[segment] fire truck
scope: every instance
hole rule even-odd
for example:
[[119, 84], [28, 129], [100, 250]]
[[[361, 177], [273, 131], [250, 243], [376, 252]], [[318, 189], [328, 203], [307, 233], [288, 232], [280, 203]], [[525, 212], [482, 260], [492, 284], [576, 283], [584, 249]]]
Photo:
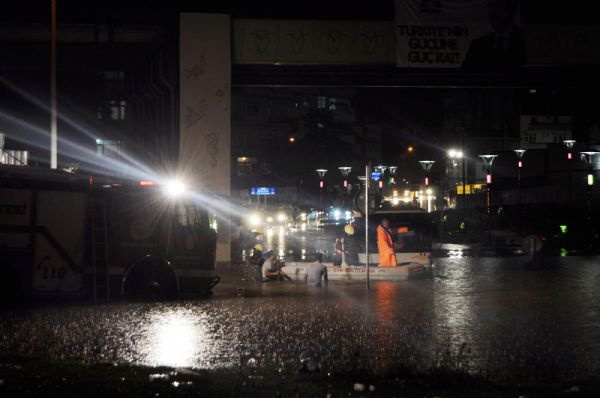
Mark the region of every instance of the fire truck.
[[162, 298], [209, 294], [220, 279], [215, 274], [215, 261], [217, 237], [209, 212], [189, 198], [180, 186], [170, 187], [176, 192], [165, 192], [165, 186], [151, 181], [120, 181], [113, 178], [69, 173], [61, 171], [18, 166], [0, 166], [0, 296], [4, 301], [19, 298], [87, 298], [96, 301], [106, 301], [121, 297], [143, 298], [147, 297]]

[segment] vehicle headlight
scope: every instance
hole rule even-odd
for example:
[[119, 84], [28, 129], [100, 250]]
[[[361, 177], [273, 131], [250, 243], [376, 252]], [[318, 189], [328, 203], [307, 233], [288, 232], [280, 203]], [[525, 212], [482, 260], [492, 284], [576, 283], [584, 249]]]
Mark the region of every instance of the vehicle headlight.
[[254, 226], [258, 226], [260, 225], [262, 221], [260, 216], [257, 214], [251, 214], [248, 219], [248, 221], [249, 225]]
[[176, 198], [182, 196], [186, 191], [186, 186], [182, 181], [178, 180], [172, 180], [164, 184], [162, 188], [163, 192], [167, 197], [172, 198]]

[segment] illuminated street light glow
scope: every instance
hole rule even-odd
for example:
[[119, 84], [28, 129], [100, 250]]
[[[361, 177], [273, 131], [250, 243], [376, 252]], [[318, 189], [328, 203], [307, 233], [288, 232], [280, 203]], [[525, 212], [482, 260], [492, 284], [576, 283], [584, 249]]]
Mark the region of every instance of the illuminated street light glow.
[[571, 150], [576, 142], [576, 140], [568, 139], [570, 140], [563, 140], [563, 144], [567, 147], [567, 149]]
[[350, 173], [352, 169], [352, 167], [348, 166], [340, 166], [342, 167], [338, 167], [342, 175], [342, 176], [347, 177]]
[[594, 156], [597, 156], [600, 152], [596, 151], [582, 151], [584, 152], [580, 152], [581, 160], [587, 164], [590, 165], [594, 164], [593, 163]]
[[248, 222], [250, 226], [256, 227], [261, 225], [262, 221], [260, 215], [256, 214], [251, 214], [248, 219]]
[[483, 155], [479, 155], [479, 156], [482, 160], [484, 162], [485, 166], [491, 168], [493, 163], [493, 162], [498, 155], [489, 154], [485, 154]]
[[383, 165], [379, 165], [374, 168], [379, 171], [380, 172], [382, 173], [380, 174], [384, 174], [387, 168], [388, 167]]
[[514, 151], [518, 158], [518, 159], [522, 159], [524, 154], [527, 151], [524, 149], [515, 149]]
[[463, 153], [462, 150], [459, 150], [452, 148], [448, 150], [447, 154], [449, 158], [454, 159], [460, 159], [463, 157]]
[[435, 163], [435, 161], [429, 160], [422, 160], [424, 161], [419, 161], [420, 164], [425, 171], [429, 171], [434, 163]]
[[167, 182], [167, 183], [163, 185], [163, 191], [168, 197], [173, 199], [182, 196], [186, 191], [186, 186], [182, 181], [178, 180], [172, 180]]

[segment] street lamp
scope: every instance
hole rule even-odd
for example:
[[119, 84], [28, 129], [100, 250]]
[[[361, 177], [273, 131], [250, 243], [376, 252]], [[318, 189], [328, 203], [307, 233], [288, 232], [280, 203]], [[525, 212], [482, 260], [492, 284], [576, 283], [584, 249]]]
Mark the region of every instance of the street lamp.
[[492, 173], [492, 166], [493, 162], [498, 155], [486, 154], [482, 155], [479, 155], [483, 162], [486, 167], [486, 199], [488, 219], [488, 249], [492, 248], [491, 247], [491, 195]]
[[[594, 183], [594, 157], [600, 154], [600, 152], [596, 151], [587, 151], [583, 152], [580, 152], [581, 160], [585, 162], [589, 166], [589, 170], [587, 176], [587, 217], [590, 228], [592, 227], [592, 190]], [[589, 233], [592, 233], [591, 229]]]
[[429, 187], [429, 172], [435, 161], [429, 160], [428, 160], [419, 161], [419, 162], [425, 172], [425, 180], [424, 180], [426, 188], [428, 185]]
[[395, 178], [397, 171], [398, 167], [396, 166], [388, 166], [389, 173], [391, 174], [391, 180], [392, 188], [395, 184]]
[[319, 176], [320, 179], [319, 184], [319, 206], [321, 206], [322, 200], [322, 192], [324, 188], [324, 180], [323, 180], [325, 175], [328, 170], [326, 169], [317, 169], [315, 170]]
[[338, 168], [344, 178], [343, 182], [344, 198], [344, 208], [348, 207], [347, 206], [347, 197], [348, 181], [347, 177], [348, 177], [352, 169], [352, 167], [348, 166], [343, 166]]
[[387, 166], [381, 165], [377, 165], [379, 166], [375, 166], [375, 169], [380, 172], [382, 173], [382, 176], [384, 174], [387, 169]]
[[523, 162], [522, 159], [526, 150], [524, 149], [516, 149], [514, 151], [518, 159], [517, 165], [518, 173], [518, 191], [517, 202], [517, 206], [520, 206], [521, 200], [521, 171], [523, 166]]
[[569, 193], [569, 202], [572, 202], [572, 161], [573, 157], [572, 150], [576, 142], [576, 140], [568, 139], [570, 140], [564, 140], [563, 143], [569, 151], [567, 152], [568, 166], [569, 189], [568, 191]]

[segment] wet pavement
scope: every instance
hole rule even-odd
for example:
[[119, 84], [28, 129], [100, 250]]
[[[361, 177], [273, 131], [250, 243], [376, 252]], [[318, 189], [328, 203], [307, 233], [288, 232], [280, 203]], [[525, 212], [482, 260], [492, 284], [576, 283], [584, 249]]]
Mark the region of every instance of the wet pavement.
[[286, 370], [298, 368], [301, 358], [314, 358], [325, 372], [365, 369], [384, 373], [401, 366], [426, 371], [438, 368], [463, 371], [495, 379], [547, 380], [600, 377], [600, 257], [568, 257], [546, 258], [533, 267], [525, 257], [495, 258], [450, 257], [437, 260], [433, 278], [401, 282], [373, 282], [367, 293], [363, 283], [331, 282], [328, 288], [312, 289], [293, 283], [252, 284], [240, 282], [240, 273], [234, 268], [224, 274], [224, 280], [211, 299], [160, 303], [118, 303], [95, 306], [73, 305], [4, 311], [0, 313], [0, 356], [39, 357], [54, 361], [80, 362], [85, 364], [112, 363], [209, 369], [250, 367]]

